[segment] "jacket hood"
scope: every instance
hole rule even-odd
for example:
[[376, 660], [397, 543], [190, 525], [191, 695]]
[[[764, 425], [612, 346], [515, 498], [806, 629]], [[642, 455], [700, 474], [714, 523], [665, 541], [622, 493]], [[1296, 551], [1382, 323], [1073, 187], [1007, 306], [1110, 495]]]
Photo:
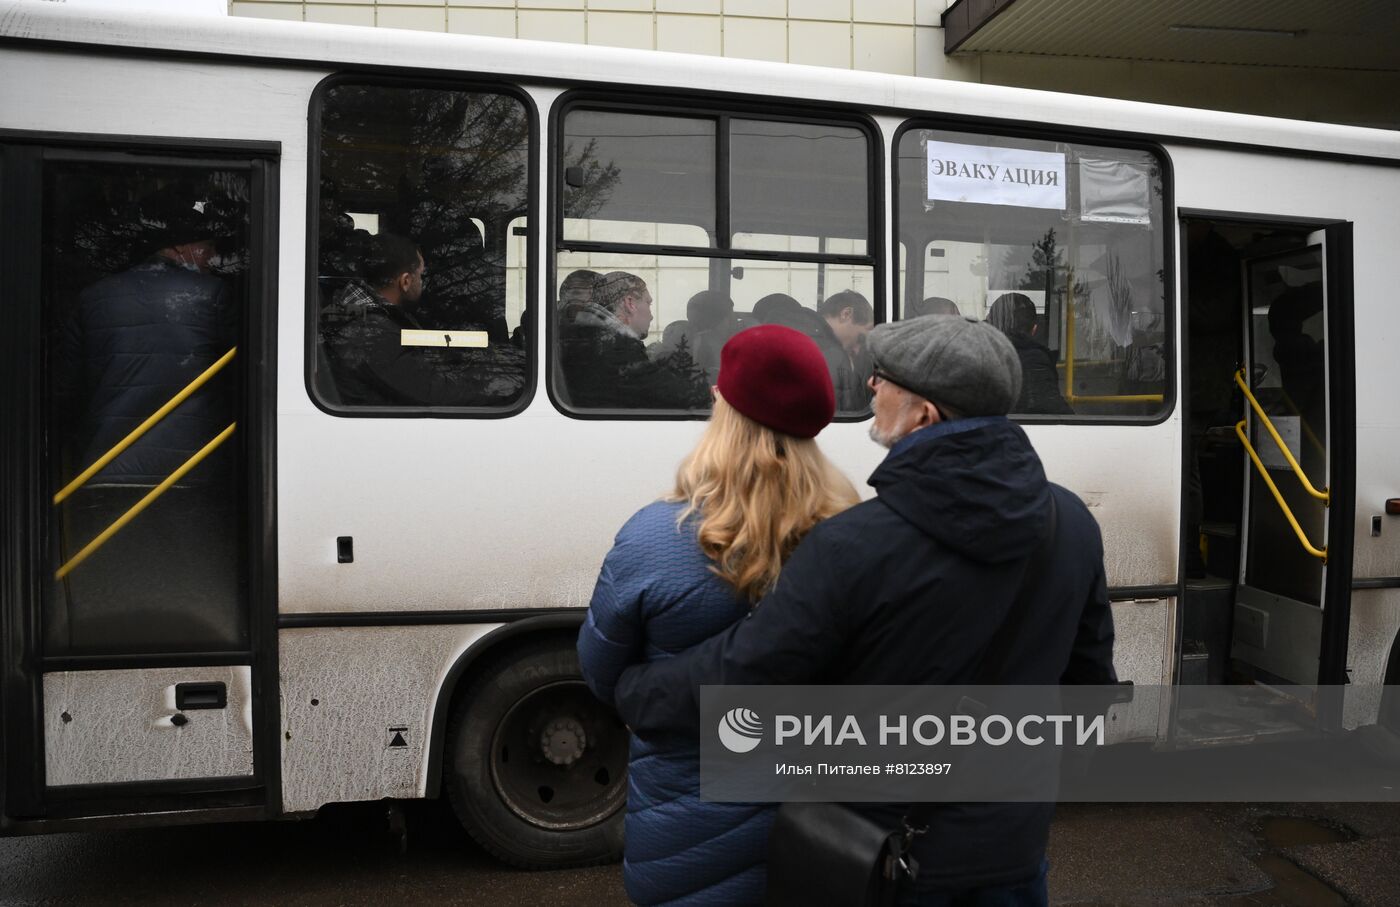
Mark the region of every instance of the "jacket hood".
[[1029, 555], [1043, 534], [1050, 491], [1042, 466], [1022, 428], [1004, 417], [985, 417], [942, 423], [921, 430], [897, 443], [869, 480], [880, 501], [928, 536], [965, 557], [985, 564], [1019, 561]]

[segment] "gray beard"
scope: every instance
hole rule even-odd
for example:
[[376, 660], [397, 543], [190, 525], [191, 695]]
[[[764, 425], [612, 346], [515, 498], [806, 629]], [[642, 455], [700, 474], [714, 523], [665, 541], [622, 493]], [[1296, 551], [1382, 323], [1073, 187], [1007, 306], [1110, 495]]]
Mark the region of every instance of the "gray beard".
[[891, 448], [902, 439], [904, 435], [895, 436], [893, 432], [887, 434], [879, 431], [875, 423], [872, 421], [868, 433], [871, 440], [877, 444], [887, 449]]

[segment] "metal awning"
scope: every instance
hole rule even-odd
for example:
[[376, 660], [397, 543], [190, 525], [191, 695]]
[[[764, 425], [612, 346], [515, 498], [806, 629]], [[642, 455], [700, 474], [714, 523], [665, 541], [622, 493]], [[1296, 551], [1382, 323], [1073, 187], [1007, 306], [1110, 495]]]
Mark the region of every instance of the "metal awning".
[[1136, 60], [1400, 72], [1400, 3], [1395, 0], [1144, 0], [958, 0], [943, 15], [946, 54], [1027, 54]]

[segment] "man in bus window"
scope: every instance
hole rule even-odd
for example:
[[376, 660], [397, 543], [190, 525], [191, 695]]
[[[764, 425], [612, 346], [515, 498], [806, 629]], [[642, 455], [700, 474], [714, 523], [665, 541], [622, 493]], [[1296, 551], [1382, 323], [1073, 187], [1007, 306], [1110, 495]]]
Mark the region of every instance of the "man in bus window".
[[1023, 293], [1004, 293], [995, 300], [988, 311], [987, 321], [1008, 336], [1021, 362], [1023, 379], [1020, 396], [1013, 411], [1018, 413], [1073, 414], [1074, 411], [1061, 395], [1055, 356], [1039, 339], [1040, 329], [1034, 302]]
[[621, 270], [602, 275], [594, 284], [590, 301], [570, 304], [571, 317], [560, 328], [560, 362], [569, 403], [578, 408], [679, 409], [704, 408], [710, 401], [703, 372], [694, 368], [684, 371], [670, 367], [671, 360], [651, 361], [643, 343], [653, 319], [653, 298], [644, 280]]
[[729, 295], [719, 291], [703, 290], [693, 295], [687, 304], [687, 321], [689, 326], [693, 357], [698, 365], [705, 370], [707, 383], [713, 384], [717, 383], [721, 349], [732, 336], [747, 327], [752, 323], [734, 313], [734, 302]]
[[931, 296], [910, 303], [906, 318], [912, 318], [927, 315], [961, 315], [958, 305], [953, 300], [939, 296]]
[[390, 406], [394, 405], [449, 406], [489, 405], [500, 400], [481, 385], [482, 358], [492, 355], [491, 350], [447, 350], [402, 345], [402, 331], [423, 329], [414, 312], [423, 294], [427, 268], [417, 244], [403, 236], [382, 232], [371, 239], [361, 269], [364, 279], [347, 285], [321, 314], [321, 339], [341, 403], [353, 406]]
[[558, 311], [562, 322], [567, 324], [575, 319], [578, 313], [592, 303], [596, 286], [603, 276], [593, 270], [581, 269], [572, 272], [564, 278], [560, 285], [558, 297]]
[[826, 329], [819, 331], [815, 337], [827, 360], [836, 394], [838, 411], [863, 411], [871, 398], [864, 381], [869, 376], [869, 364], [863, 350], [865, 337], [873, 327], [873, 308], [863, 295], [852, 290], [846, 290], [829, 296], [817, 307]]
[[[931, 316], [880, 325], [870, 333], [874, 421], [869, 434], [890, 452], [869, 479], [877, 495], [817, 525], [793, 551], [772, 591], [730, 629], [677, 655], [633, 666], [623, 673], [616, 687], [615, 702], [621, 718], [641, 738], [714, 732], [699, 727], [699, 686], [805, 684], [1001, 685], [1114, 684], [1113, 629], [1099, 528], [1081, 500], [1049, 481], [1024, 431], [1007, 417], [1020, 392], [1020, 362], [1006, 336], [987, 324], [952, 316]], [[1046, 847], [1053, 803], [942, 803], [930, 806], [926, 831], [912, 845], [920, 876], [901, 895], [901, 903], [1045, 904]], [[887, 829], [897, 827], [909, 803], [878, 803], [852, 807]], [[1022, 576], [1042, 559], [1028, 597], [1020, 603]]]

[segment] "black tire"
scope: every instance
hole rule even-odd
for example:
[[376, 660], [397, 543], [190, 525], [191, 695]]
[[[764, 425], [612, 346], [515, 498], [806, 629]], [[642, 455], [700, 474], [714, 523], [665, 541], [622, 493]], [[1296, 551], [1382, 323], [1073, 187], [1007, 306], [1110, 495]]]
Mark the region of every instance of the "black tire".
[[618, 860], [622, 851], [628, 733], [613, 711], [597, 701], [583, 684], [572, 637], [557, 637], [534, 641], [512, 649], [477, 670], [457, 699], [447, 730], [444, 785], [455, 813], [470, 835], [486, 850], [511, 865], [531, 869], [580, 867]]

